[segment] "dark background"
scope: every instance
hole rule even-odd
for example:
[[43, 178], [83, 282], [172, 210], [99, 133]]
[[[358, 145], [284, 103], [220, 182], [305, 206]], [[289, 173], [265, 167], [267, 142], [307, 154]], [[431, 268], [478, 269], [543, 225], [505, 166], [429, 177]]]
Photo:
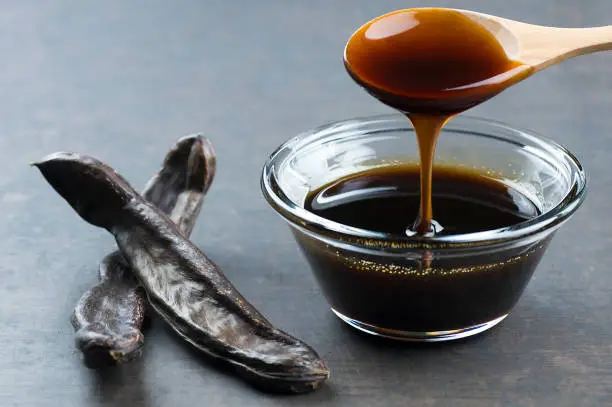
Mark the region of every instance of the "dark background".
[[[592, 26], [612, 23], [612, 3], [608, 0], [441, 1], [436, 3], [392, 0], [126, 1], [0, 1], [0, 248], [0, 406], [353, 406], [612, 406], [612, 269], [612, 220], [609, 215], [612, 186], [612, 54], [592, 55], [569, 61], [536, 75], [470, 113], [537, 131], [569, 147], [583, 162], [589, 174], [590, 194], [581, 211], [559, 232], [514, 313], [495, 330], [466, 342], [437, 346], [383, 346], [344, 327], [328, 309], [286, 227], [262, 199], [259, 187], [260, 170], [269, 152], [291, 136], [329, 121], [390, 111], [355, 86], [344, 72], [341, 60], [344, 43], [355, 28], [375, 16], [399, 8], [434, 5], [469, 9], [543, 25]], [[192, 239], [220, 266], [250, 301], [280, 327], [311, 343], [327, 360], [333, 373], [328, 385], [316, 393], [298, 397], [268, 396], [202, 361], [157, 320], [148, 334], [143, 361], [100, 375], [81, 366], [68, 317], [81, 293], [95, 282], [97, 262], [115, 246], [109, 235], [82, 222], [27, 163], [59, 149], [88, 153], [110, 163], [139, 188], [158, 167], [164, 154], [178, 136], [201, 131], [213, 140], [218, 154], [218, 172]]]

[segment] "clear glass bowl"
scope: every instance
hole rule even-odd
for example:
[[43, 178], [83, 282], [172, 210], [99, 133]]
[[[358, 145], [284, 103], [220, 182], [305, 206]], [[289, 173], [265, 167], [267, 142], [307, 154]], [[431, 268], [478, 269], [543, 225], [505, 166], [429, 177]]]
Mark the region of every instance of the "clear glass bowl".
[[541, 216], [507, 227], [475, 233], [435, 237], [409, 237], [356, 228], [320, 217], [304, 208], [305, 198], [309, 192], [344, 176], [376, 167], [418, 162], [418, 151], [413, 129], [404, 116], [398, 114], [360, 118], [332, 123], [297, 136], [279, 147], [266, 162], [262, 175], [262, 190], [267, 201], [288, 223], [334, 313], [351, 326], [370, 333], [396, 339], [420, 341], [434, 341], [455, 339], [479, 333], [493, 326], [505, 318], [517, 302], [554, 233], [582, 204], [586, 191], [586, 176], [578, 160], [562, 146], [525, 131], [496, 122], [465, 116], [456, 117], [447, 124], [440, 136], [434, 165], [468, 167], [500, 180], [526, 196], [539, 207]]

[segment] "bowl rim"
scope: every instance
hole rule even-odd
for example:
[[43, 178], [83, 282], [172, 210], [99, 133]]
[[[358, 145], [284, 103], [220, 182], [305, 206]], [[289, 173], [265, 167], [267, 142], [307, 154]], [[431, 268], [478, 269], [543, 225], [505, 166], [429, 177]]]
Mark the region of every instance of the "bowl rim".
[[[330, 122], [299, 134], [285, 142], [272, 152], [264, 164], [261, 176], [261, 187], [264, 197], [277, 213], [292, 225], [321, 237], [326, 237], [372, 248], [399, 250], [418, 247], [434, 248], [473, 247], [515, 241], [546, 232], [552, 232], [568, 219], [582, 204], [586, 196], [587, 188], [587, 177], [582, 165], [575, 155], [562, 145], [531, 131], [515, 127], [502, 122], [469, 115], [462, 115], [450, 121], [447, 127], [452, 128], [454, 123], [471, 123], [505, 131], [528, 141], [545, 151], [560, 154], [572, 167], [573, 178], [569, 190], [557, 205], [542, 214], [530, 219], [513, 225], [485, 231], [443, 236], [402, 236], [349, 226], [318, 216], [289, 199], [278, 184], [274, 175], [274, 168], [283, 152], [306, 146], [316, 139], [320, 138], [320, 134], [335, 127], [348, 124], [361, 125], [383, 121], [392, 122], [399, 119], [406, 120], [406, 125], [411, 126], [402, 114], [397, 113], [357, 117]], [[514, 142], [497, 134], [493, 137], [503, 139], [507, 142]], [[480, 135], [493, 135], [479, 131]]]

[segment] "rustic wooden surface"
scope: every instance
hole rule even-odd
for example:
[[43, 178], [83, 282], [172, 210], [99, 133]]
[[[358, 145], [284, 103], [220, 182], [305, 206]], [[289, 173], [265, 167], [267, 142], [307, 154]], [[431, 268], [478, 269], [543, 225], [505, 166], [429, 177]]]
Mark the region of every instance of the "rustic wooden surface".
[[[612, 222], [610, 218], [612, 185], [612, 54], [591, 55], [570, 61], [537, 75], [471, 113], [535, 130], [564, 144], [580, 157], [589, 173], [590, 194], [582, 210], [559, 232], [513, 315], [488, 334], [460, 343], [432, 346], [402, 346], [379, 343], [344, 327], [328, 309], [286, 227], [261, 198], [258, 173], [266, 157], [278, 144], [299, 132], [332, 120], [389, 111], [356, 87], [344, 72], [341, 59], [344, 42], [357, 26], [376, 15], [399, 8], [432, 4], [407, 0], [213, 1], [116, 0], [102, 1], [0, 1], [0, 199], [3, 215], [0, 219], [0, 406], [52, 406], [75, 407], [104, 406], [442, 406], [465, 407], [496, 406], [612, 406]], [[76, 300], [96, 279], [96, 263], [114, 245], [107, 233], [84, 224], [27, 163], [51, 152], [65, 149], [91, 154], [111, 163], [140, 189], [177, 136], [199, 131], [211, 137], [218, 151], [218, 176], [206, 201], [193, 239], [224, 269], [240, 290], [275, 323], [312, 344], [328, 361], [333, 373], [329, 385], [312, 395], [289, 397], [263, 395], [201, 360], [157, 320], [148, 334], [143, 362], [99, 374], [83, 368], [74, 349], [69, 316]], [[567, 26], [590, 26], [612, 24], [612, 3], [608, 0], [591, 0], [581, 3], [571, 0], [460, 1], [442, 0], [434, 4], [475, 10], [539, 24]]]

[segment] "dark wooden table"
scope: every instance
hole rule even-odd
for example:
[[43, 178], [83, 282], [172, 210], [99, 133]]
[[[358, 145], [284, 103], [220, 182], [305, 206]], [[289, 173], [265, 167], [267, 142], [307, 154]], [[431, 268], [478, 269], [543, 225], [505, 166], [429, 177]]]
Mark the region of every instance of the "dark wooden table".
[[[395, 9], [429, 4], [398, 0], [222, 1], [0, 1], [0, 199], [3, 214], [0, 218], [0, 406], [64, 406], [400, 406], [612, 406], [612, 203], [612, 54], [593, 55], [570, 61], [533, 77], [471, 113], [540, 132], [567, 146], [580, 157], [589, 173], [590, 194], [583, 208], [558, 234], [512, 316], [491, 332], [461, 343], [431, 346], [385, 345], [349, 330], [331, 314], [282, 220], [266, 205], [259, 191], [259, 172], [268, 154], [288, 137], [328, 121], [389, 111], [356, 87], [345, 73], [341, 61], [344, 42], [356, 27], [376, 15]], [[314, 394], [297, 397], [268, 396], [203, 362], [157, 319], [147, 336], [143, 361], [99, 374], [83, 367], [75, 350], [69, 316], [80, 294], [96, 281], [96, 262], [115, 246], [109, 235], [82, 222], [27, 163], [59, 149], [89, 153], [112, 164], [138, 188], [144, 184], [176, 137], [200, 131], [212, 138], [218, 153], [218, 174], [192, 238], [221, 266], [250, 301], [279, 326], [311, 343], [328, 361], [333, 373], [328, 385]], [[480, 11], [544, 25], [590, 26], [612, 24], [612, 3], [608, 0], [446, 1], [435, 4]]]

